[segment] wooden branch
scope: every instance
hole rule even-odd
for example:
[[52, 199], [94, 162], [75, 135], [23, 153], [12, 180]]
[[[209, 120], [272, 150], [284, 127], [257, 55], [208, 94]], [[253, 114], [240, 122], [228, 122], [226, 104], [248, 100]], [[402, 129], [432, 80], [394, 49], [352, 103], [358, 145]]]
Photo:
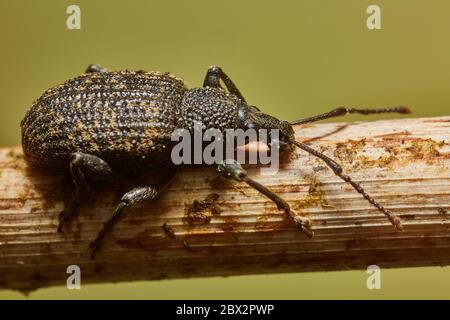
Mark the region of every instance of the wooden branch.
[[313, 147], [336, 159], [354, 179], [358, 181], [380, 202], [402, 218], [405, 231], [395, 231], [386, 218], [372, 207], [348, 185], [344, 183], [318, 160], [300, 151], [290, 162], [283, 162], [277, 175], [259, 175], [259, 168], [249, 168], [250, 175], [284, 197], [298, 213], [311, 218], [316, 237], [308, 240], [269, 200], [247, 186], [217, 178], [212, 168], [184, 168], [166, 193], [154, 203], [143, 204], [129, 212], [106, 240], [95, 261], [89, 259], [89, 244], [111, 213], [127, 186], [122, 182], [95, 187], [78, 220], [63, 234], [56, 233], [58, 217], [64, 206], [63, 176], [50, 172], [28, 168], [23, 160], [20, 147], [0, 149], [0, 287], [27, 290], [50, 285], [65, 285], [68, 266], [74, 264], [81, 267], [82, 283], [226, 275], [365, 268], [373, 263], [382, 267], [407, 267], [431, 265], [448, 265], [450, 261], [450, 117], [421, 119], [405, 119], [347, 124], [321, 124], [297, 128], [297, 138], [309, 141]]

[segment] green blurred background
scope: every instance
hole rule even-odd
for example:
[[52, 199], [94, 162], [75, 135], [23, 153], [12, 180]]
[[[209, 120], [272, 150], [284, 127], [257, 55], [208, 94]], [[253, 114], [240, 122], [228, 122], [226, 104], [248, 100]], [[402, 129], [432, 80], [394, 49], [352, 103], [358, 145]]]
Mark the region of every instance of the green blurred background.
[[[84, 1], [48, 1], [0, 0], [0, 98], [0, 146], [8, 146], [20, 143], [19, 123], [29, 105], [48, 87], [82, 73], [89, 63], [98, 63], [112, 69], [139, 69], [169, 71], [183, 77], [190, 86], [200, 86], [208, 66], [214, 64], [222, 66], [238, 85], [248, 101], [275, 116], [289, 120], [327, 111], [336, 106], [388, 106], [402, 104], [412, 106], [416, 116], [450, 115], [450, 2], [446, 0], [422, 0], [368, 1], [362, 0], [282, 1], [199, 1]], [[79, 291], [70, 291], [63, 287], [42, 289], [30, 294], [29, 298], [251, 298], [446, 298], [450, 298], [450, 268], [429, 268], [382, 270], [382, 290], [367, 290], [366, 285], [367, 274], [363, 271], [267, 275], [128, 283], [83, 286]], [[369, 4], [380, 4], [382, 15], [382, 30], [367, 30], [366, 25], [366, 10]], [[81, 30], [67, 30], [66, 25], [66, 9], [71, 3], [81, 6]], [[0, 299], [24, 297], [20, 293], [0, 290]], [[344, 120], [360, 120], [356, 115]]]

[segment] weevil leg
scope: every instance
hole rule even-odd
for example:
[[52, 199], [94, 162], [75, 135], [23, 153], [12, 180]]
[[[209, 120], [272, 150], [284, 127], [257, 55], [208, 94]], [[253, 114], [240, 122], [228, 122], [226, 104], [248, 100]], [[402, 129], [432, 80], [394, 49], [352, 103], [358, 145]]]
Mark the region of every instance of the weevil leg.
[[70, 171], [74, 186], [71, 202], [68, 210], [63, 211], [60, 215], [59, 220], [58, 232], [62, 231], [64, 224], [69, 222], [78, 214], [79, 206], [83, 200], [87, 198], [89, 186], [86, 180], [88, 179], [100, 181], [106, 181], [111, 179], [112, 175], [112, 171], [110, 166], [105, 161], [98, 157], [90, 154], [76, 152], [71, 155], [69, 165]]
[[146, 186], [141, 186], [134, 188], [123, 195], [120, 203], [116, 207], [112, 215], [109, 220], [104, 223], [103, 227], [97, 235], [96, 239], [90, 243], [90, 248], [92, 249], [91, 256], [92, 261], [95, 257], [96, 253], [100, 248], [101, 243], [106, 236], [110, 233], [116, 224], [124, 214], [124, 209], [128, 208], [134, 205], [143, 201], [150, 201], [155, 199], [161, 194], [174, 178], [176, 170], [172, 170], [174, 171], [168, 176], [159, 184]]
[[332, 169], [334, 173], [344, 181], [348, 183], [359, 193], [372, 205], [385, 215], [398, 231], [403, 229], [400, 219], [394, 214], [385, 208], [380, 204], [366, 192], [360, 184], [356, 182], [349, 176], [344, 173], [342, 167], [336, 162], [332, 159], [320, 152], [314, 149], [303, 143], [297, 141], [291, 140], [292, 143], [301, 149], [322, 160], [328, 167]]
[[386, 108], [364, 109], [350, 108], [342, 107], [334, 109], [332, 111], [302, 119], [291, 122], [293, 125], [309, 123], [331, 118], [355, 113], [365, 115], [373, 114], [392, 113], [408, 114], [412, 112], [409, 107], [403, 106], [397, 106], [399, 107]]
[[88, 73], [100, 72], [103, 73], [109, 72], [109, 70], [108, 69], [101, 66], [97, 64], [90, 64], [87, 68], [85, 72]]
[[221, 88], [220, 81], [221, 79], [230, 93], [236, 96], [244, 102], [247, 102], [239, 90], [233, 82], [221, 68], [217, 66], [211, 66], [207, 71], [206, 75], [204, 80], [203, 87], [208, 87]]
[[217, 171], [225, 177], [240, 182], [244, 182], [266, 196], [276, 204], [278, 208], [284, 210], [290, 219], [294, 221], [300, 230], [304, 232], [308, 237], [313, 237], [314, 235], [313, 231], [309, 228], [311, 224], [309, 219], [302, 217], [298, 215], [292, 210], [287, 202], [275, 193], [263, 185], [255, 181], [248, 176], [246, 170], [236, 161], [232, 159], [226, 159], [220, 163], [217, 167]]

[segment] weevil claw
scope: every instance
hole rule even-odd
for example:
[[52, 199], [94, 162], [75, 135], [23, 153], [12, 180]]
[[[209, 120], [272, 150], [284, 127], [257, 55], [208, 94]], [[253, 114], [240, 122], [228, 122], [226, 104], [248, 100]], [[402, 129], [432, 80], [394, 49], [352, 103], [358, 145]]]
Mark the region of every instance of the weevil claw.
[[399, 231], [403, 231], [403, 226], [399, 217], [395, 216], [391, 216], [393, 217], [390, 219], [392, 224], [394, 225], [395, 229]]
[[310, 238], [314, 237], [314, 233], [310, 228], [311, 224], [311, 220], [307, 218], [296, 215], [293, 211], [293, 215], [292, 217], [297, 226], [306, 236]]

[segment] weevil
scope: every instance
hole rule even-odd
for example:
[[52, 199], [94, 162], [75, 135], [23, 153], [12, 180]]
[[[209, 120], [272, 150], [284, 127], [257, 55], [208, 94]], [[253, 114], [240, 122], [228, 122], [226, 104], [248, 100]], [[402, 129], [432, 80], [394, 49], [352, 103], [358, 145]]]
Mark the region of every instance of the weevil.
[[[213, 66], [208, 69], [202, 87], [189, 89], [181, 79], [169, 73], [137, 71], [112, 71], [95, 64], [89, 66], [84, 74], [47, 90], [33, 103], [21, 123], [24, 158], [32, 165], [70, 172], [73, 183], [72, 203], [69, 210], [61, 212], [58, 231], [62, 231], [65, 225], [74, 218], [76, 209], [87, 198], [87, 191], [91, 182], [114, 179], [116, 172], [125, 172], [131, 168], [144, 171], [153, 168], [168, 173], [161, 182], [138, 186], [125, 193], [91, 245], [93, 259], [103, 240], [126, 210], [137, 203], [156, 199], [170, 182], [176, 171], [171, 163], [170, 152], [172, 146], [171, 133], [178, 128], [184, 128], [192, 132], [194, 120], [202, 122], [206, 129], [214, 128], [222, 131], [226, 129], [278, 129], [280, 134], [279, 140], [281, 149], [290, 149], [294, 146], [322, 160], [336, 175], [349, 184], [371, 204], [384, 214], [397, 229], [403, 228], [399, 218], [366, 193], [362, 186], [345, 173], [339, 164], [324, 154], [295, 139], [293, 125], [304, 124], [347, 114], [410, 113], [410, 108], [402, 106], [390, 108], [363, 109], [340, 107], [326, 113], [291, 122], [280, 120], [249, 104], [234, 83], [220, 67]], [[281, 210], [309, 237], [313, 236], [310, 220], [297, 215], [286, 201], [268, 188], [249, 177], [240, 163], [231, 159], [225, 159], [217, 165], [217, 172], [227, 178], [247, 184], [269, 198]]]

